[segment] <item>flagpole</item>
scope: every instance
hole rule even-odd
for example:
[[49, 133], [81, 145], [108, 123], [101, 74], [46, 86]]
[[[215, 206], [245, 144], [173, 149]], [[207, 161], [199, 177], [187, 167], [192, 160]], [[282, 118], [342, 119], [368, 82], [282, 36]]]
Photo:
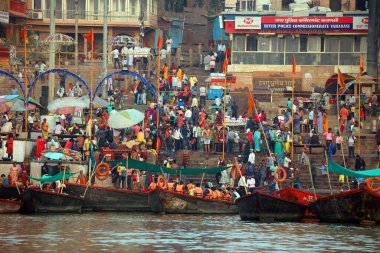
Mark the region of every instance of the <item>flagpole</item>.
[[222, 129], [223, 133], [223, 137], [222, 154], [222, 158], [224, 161], [225, 156], [225, 152], [226, 134], [226, 121], [225, 123], [226, 115], [226, 98], [227, 80], [227, 76], [228, 62], [227, 53], [224, 54], [225, 58], [223, 62], [224, 81], [224, 93], [223, 112], [223, 127]]
[[295, 159], [294, 158], [294, 111], [293, 107], [294, 101], [294, 93], [295, 75], [295, 69], [296, 67], [295, 56], [293, 53], [293, 64], [292, 81], [292, 98], [291, 109], [292, 121], [292, 125], [291, 140], [292, 138], [291, 147], [291, 160]]
[[90, 114], [91, 126], [89, 135], [91, 138], [92, 133], [93, 119], [92, 120], [93, 112], [93, 91], [93, 67], [94, 61], [93, 63], [94, 53], [94, 38], [93, 27], [90, 32], [91, 32], [91, 37], [90, 35], [91, 43], [91, 61], [90, 78], [90, 93], [91, 93], [89, 97], [90, 97]]
[[359, 117], [358, 130], [358, 153], [360, 156], [361, 152], [361, 93], [362, 71], [362, 54], [360, 54], [360, 60], [359, 73], [358, 82], [358, 86], [359, 100], [358, 98], [359, 103], [358, 110], [359, 108], [359, 112], [358, 119]]
[[156, 114], [157, 120], [156, 118], [157, 130], [156, 145], [156, 149], [158, 155], [159, 149], [158, 140], [159, 136], [158, 134], [160, 118], [159, 117], [159, 111], [160, 93], [159, 85], [160, 81], [160, 52], [161, 48], [159, 46], [158, 49], [157, 66], [157, 74], [158, 72], [157, 79], [157, 109]]
[[24, 99], [25, 113], [24, 118], [25, 116], [25, 139], [24, 154], [26, 154], [26, 150], [28, 138], [28, 95], [29, 97], [28, 91], [28, 87], [27, 82], [28, 84], [27, 77], [27, 29], [28, 28], [24, 27], [23, 35], [24, 43]]

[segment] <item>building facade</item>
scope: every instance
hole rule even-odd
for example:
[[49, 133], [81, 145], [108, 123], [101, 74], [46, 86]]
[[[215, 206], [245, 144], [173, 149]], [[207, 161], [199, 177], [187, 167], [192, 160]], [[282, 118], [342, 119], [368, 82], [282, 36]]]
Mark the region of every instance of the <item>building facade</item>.
[[270, 91], [285, 91], [292, 84], [293, 55], [296, 60], [296, 70], [295, 89], [299, 91], [310, 91], [316, 87], [325, 87], [326, 81], [337, 72], [339, 67], [343, 73], [356, 77], [359, 71], [359, 62], [361, 53], [365, 64], [367, 48], [368, 16], [368, 11], [346, 11], [332, 12], [328, 5], [313, 9], [311, 5], [306, 4], [309, 8], [299, 11], [285, 9], [283, 5], [264, 11], [254, 11], [255, 5], [249, 12], [246, 8], [241, 11], [241, 6], [230, 11], [223, 13], [225, 31], [229, 34], [231, 45], [231, 64], [228, 71], [237, 76], [237, 88], [252, 87], [252, 85], [260, 85], [267, 86]]

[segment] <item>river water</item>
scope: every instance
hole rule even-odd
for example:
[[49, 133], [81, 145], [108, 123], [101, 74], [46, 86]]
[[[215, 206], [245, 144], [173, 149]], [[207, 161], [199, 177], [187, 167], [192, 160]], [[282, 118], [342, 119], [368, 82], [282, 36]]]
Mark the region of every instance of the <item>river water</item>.
[[166, 215], [118, 213], [86, 213], [88, 214], [62, 215], [1, 215], [0, 230], [0, 252], [163, 252], [306, 252], [379, 252], [380, 246], [380, 226], [354, 226], [308, 223], [254, 223], [241, 221], [238, 215], [229, 216], [181, 215]]

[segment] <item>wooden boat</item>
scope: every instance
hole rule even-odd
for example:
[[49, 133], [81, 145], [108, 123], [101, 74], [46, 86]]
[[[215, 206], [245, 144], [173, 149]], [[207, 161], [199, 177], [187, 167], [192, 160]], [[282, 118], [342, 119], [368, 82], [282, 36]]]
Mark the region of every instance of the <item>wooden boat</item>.
[[4, 199], [0, 199], [0, 214], [18, 213], [21, 206], [21, 202], [12, 200]]
[[157, 213], [178, 214], [237, 214], [238, 212], [236, 205], [234, 203], [218, 200], [214, 200], [208, 199], [192, 196], [186, 194], [182, 194], [160, 189], [157, 189], [149, 192], [149, 205], [152, 211]]
[[20, 199], [20, 194], [22, 191], [22, 190], [21, 186], [18, 186], [18, 189], [15, 185], [1, 184], [0, 185], [0, 199]]
[[312, 193], [302, 191], [291, 188], [287, 188], [272, 194], [260, 192], [256, 192], [249, 194], [237, 199], [236, 203], [238, 207], [239, 213], [242, 220], [271, 221], [300, 221], [303, 219], [308, 208], [308, 199], [315, 199]]
[[[140, 192], [124, 189], [102, 187], [100, 186], [89, 186], [85, 195], [82, 210], [87, 211], [115, 211], [132, 212], [136, 211], [145, 212], [151, 211], [148, 202], [148, 192]], [[82, 185], [74, 183], [65, 183], [66, 187], [64, 191], [70, 195], [79, 197], [83, 196], [86, 189], [86, 185]]]
[[315, 211], [317, 217], [321, 222], [338, 223], [359, 223], [365, 220], [375, 221], [380, 224], [380, 194], [369, 190], [365, 188], [361, 189], [357, 189], [320, 198], [316, 201], [310, 204], [310, 205]]
[[21, 198], [22, 204], [20, 212], [25, 213], [80, 213], [83, 203], [83, 198], [72, 196], [65, 194], [36, 189], [29, 189], [22, 193]]

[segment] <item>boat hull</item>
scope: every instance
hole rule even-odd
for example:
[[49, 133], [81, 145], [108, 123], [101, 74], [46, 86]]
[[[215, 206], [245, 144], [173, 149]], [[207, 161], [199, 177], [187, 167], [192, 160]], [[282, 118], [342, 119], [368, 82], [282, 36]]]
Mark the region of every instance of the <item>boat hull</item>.
[[276, 196], [260, 192], [256, 192], [242, 197], [236, 201], [237, 207], [238, 205], [239, 214], [242, 220], [267, 221], [301, 221], [303, 218], [307, 209], [307, 206], [303, 204], [286, 200]]
[[380, 194], [364, 189], [354, 190], [333, 195], [321, 198], [309, 205], [315, 210], [317, 218], [322, 222], [335, 223], [359, 223], [364, 220], [374, 221], [380, 224]]
[[22, 205], [20, 211], [23, 213], [80, 213], [82, 208], [83, 203], [83, 199], [65, 194], [58, 193], [45, 191], [34, 189], [27, 189], [21, 196]]
[[12, 185], [0, 184], [0, 199], [20, 199], [20, 195], [19, 191], [22, 192], [22, 190], [20, 187], [18, 188], [14, 185]]
[[[84, 211], [107, 211], [130, 212], [151, 212], [148, 202], [148, 193], [144, 192], [138, 192], [124, 189], [110, 188], [95, 186], [89, 186], [86, 193], [84, 197], [84, 201], [82, 209]], [[73, 183], [66, 183], [66, 187], [65, 192], [73, 196], [83, 196], [86, 190], [86, 186]]]
[[149, 204], [152, 211], [156, 213], [179, 214], [238, 214], [237, 206], [232, 203], [224, 201], [206, 199], [172, 192], [158, 189], [153, 191], [149, 192]]
[[21, 206], [21, 202], [17, 201], [4, 199], [0, 199], [0, 214], [4, 214], [17, 213], [19, 212]]

